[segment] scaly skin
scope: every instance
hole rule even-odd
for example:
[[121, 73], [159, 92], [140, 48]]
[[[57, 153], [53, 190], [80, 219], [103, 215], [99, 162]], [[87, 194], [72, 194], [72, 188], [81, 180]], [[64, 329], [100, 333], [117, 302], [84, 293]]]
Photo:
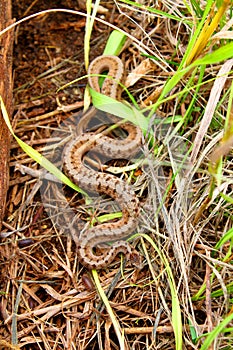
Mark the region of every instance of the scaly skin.
[[[110, 174], [95, 171], [84, 166], [83, 161], [83, 156], [92, 149], [108, 157], [115, 158], [123, 158], [132, 157], [138, 150], [141, 144], [142, 136], [139, 128], [129, 123], [122, 124], [121, 127], [127, 131], [128, 135], [124, 140], [113, 139], [103, 134], [83, 133], [83, 130], [95, 113], [95, 109], [93, 107], [89, 113], [85, 114], [78, 131], [79, 136], [66, 146], [63, 153], [64, 170], [68, 177], [76, 184], [85, 190], [101, 193], [105, 193], [114, 199], [120, 204], [122, 212], [122, 218], [116, 222], [100, 224], [94, 227], [87, 229], [80, 238], [78, 232], [72, 235], [77, 247], [77, 252], [80, 262], [89, 269], [95, 268], [96, 269], [104, 268], [112, 262], [118, 253], [123, 253], [131, 258], [136, 265], [139, 261], [138, 256], [124, 239], [136, 228], [139, 212], [139, 202], [131, 186], [122, 180]], [[100, 91], [98, 83], [98, 77], [91, 74], [100, 74], [107, 70], [109, 75], [115, 79], [106, 78], [103, 85], [101, 92], [116, 99], [120, 98], [118, 86], [118, 81], [121, 81], [124, 73], [122, 62], [117, 56], [99, 56], [91, 63], [88, 71], [89, 77], [89, 85], [95, 90]], [[116, 241], [100, 255], [96, 255], [93, 251], [94, 247], [111, 241]], [[114, 117], [114, 123], [120, 120], [116, 117]]]

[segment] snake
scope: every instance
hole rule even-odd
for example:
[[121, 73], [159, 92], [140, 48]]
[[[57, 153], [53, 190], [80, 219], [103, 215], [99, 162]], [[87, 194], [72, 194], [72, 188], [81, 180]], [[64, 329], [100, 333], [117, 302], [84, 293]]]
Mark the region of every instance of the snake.
[[[135, 230], [137, 226], [140, 209], [139, 201], [132, 185], [112, 174], [95, 170], [86, 167], [83, 161], [83, 157], [91, 150], [115, 159], [131, 157], [138, 152], [142, 141], [142, 133], [140, 128], [128, 122], [121, 124], [120, 127], [126, 131], [127, 135], [124, 139], [117, 139], [111, 138], [103, 132], [98, 134], [94, 132], [85, 132], [85, 127], [96, 112], [95, 107], [91, 107], [89, 112], [84, 115], [77, 128], [77, 136], [72, 139], [64, 148], [63, 155], [63, 167], [66, 175], [76, 184], [82, 189], [108, 195], [120, 205], [122, 216], [118, 221], [102, 223], [86, 229], [81, 234], [76, 232], [71, 234], [75, 242], [79, 262], [88, 269], [99, 269], [104, 268], [113, 262], [115, 258], [119, 253], [123, 253], [130, 262], [137, 266], [140, 262], [139, 254], [136, 251], [125, 239]], [[94, 59], [90, 64], [88, 70], [88, 84], [93, 89], [118, 101], [121, 97], [121, 89], [119, 83], [123, 81], [124, 77], [124, 66], [122, 61], [119, 57], [111, 55], [102, 55]], [[112, 243], [100, 254], [96, 254], [95, 247], [106, 245], [106, 243]], [[99, 85], [99, 76], [105, 72], [108, 72], [101, 89]], [[120, 118], [113, 116], [113, 123], [119, 122]]]

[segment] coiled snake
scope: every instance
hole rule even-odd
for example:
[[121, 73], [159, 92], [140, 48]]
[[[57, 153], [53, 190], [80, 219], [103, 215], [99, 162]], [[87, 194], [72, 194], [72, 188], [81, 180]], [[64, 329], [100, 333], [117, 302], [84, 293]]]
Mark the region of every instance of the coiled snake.
[[[111, 138], [105, 135], [97, 134], [90, 132], [84, 134], [83, 129], [95, 112], [95, 108], [91, 108], [90, 113], [85, 115], [78, 128], [80, 134], [65, 147], [63, 154], [63, 164], [65, 172], [70, 179], [77, 185], [85, 190], [89, 190], [108, 195], [117, 201], [121, 207], [122, 214], [122, 218], [115, 222], [100, 224], [94, 227], [89, 228], [79, 237], [75, 234], [72, 235], [77, 247], [77, 252], [79, 260], [85, 267], [100, 269], [110, 264], [118, 253], [123, 253], [137, 264], [138, 262], [138, 255], [124, 239], [136, 228], [139, 214], [139, 201], [132, 187], [124, 181], [113, 175], [87, 168], [83, 163], [83, 156], [92, 149], [113, 159], [125, 158], [130, 157], [138, 151], [141, 144], [142, 136], [140, 128], [128, 123], [124, 123], [120, 127], [125, 130], [128, 134], [126, 138], [121, 140]], [[97, 75], [107, 71], [108, 76], [104, 81], [101, 91], [104, 94], [116, 99], [120, 99], [119, 81], [123, 81], [124, 69], [122, 61], [117, 56], [104, 55], [98, 57], [90, 64], [88, 72], [89, 76], [88, 80], [89, 86], [100, 93], [99, 77], [92, 74]], [[95, 254], [93, 250], [96, 246], [105, 244], [112, 241], [116, 242], [110, 246], [100, 255]], [[113, 117], [114, 123], [119, 121], [119, 118]]]

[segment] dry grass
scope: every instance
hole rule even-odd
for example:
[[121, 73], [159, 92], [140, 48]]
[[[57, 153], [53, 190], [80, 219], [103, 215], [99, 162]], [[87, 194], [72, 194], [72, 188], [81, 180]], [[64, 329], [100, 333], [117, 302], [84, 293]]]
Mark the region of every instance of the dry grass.
[[[232, 153], [233, 117], [231, 112], [232, 94], [231, 80], [232, 60], [195, 68], [180, 79], [160, 105], [151, 130], [156, 144], [147, 139], [143, 152], [147, 164], [132, 175], [138, 193], [141, 197], [142, 207], [139, 233], [144, 234], [134, 240], [134, 244], [143, 257], [143, 269], [136, 270], [119, 258], [109, 267], [93, 275], [79, 264], [75, 251], [75, 245], [67, 231], [67, 220], [91, 210], [79, 195], [67, 190], [67, 198], [75, 208], [75, 214], [68, 210], [63, 196], [59, 198], [61, 186], [48, 181], [48, 175], [13, 142], [10, 163], [11, 175], [7, 211], [0, 242], [0, 262], [1, 270], [0, 291], [1, 301], [0, 348], [5, 349], [167, 349], [232, 349], [232, 327], [231, 315], [233, 311], [232, 296], [232, 203], [233, 181]], [[75, 125], [71, 114], [81, 110], [83, 103], [83, 87], [79, 85], [68, 87], [56, 94], [59, 87], [84, 74], [83, 55], [82, 49], [59, 53], [59, 36], [65, 40], [65, 36], [50, 35], [45, 51], [32, 52], [27, 64], [31, 69], [40, 57], [50, 67], [47, 71], [44, 65], [25, 73], [22, 66], [17, 66], [16, 77], [14, 130], [18, 137], [58, 163], [64, 141]], [[128, 72], [136, 69], [141, 76], [130, 90], [139, 104], [144, 107], [156, 103], [168, 79], [173, 76], [180, 65], [190, 39], [193, 24], [202, 16], [198, 6], [189, 13], [183, 2], [144, 2], [151, 10], [117, 1], [101, 2], [113, 15], [108, 19], [144, 44], [140, 50], [138, 44], [127, 41], [122, 55]], [[100, 55], [109, 35], [106, 26], [99, 24], [95, 29], [91, 56]], [[230, 321], [213, 337], [213, 341], [205, 348], [203, 334], [210, 333], [228, 316]], [[95, 200], [94, 207], [100, 214], [108, 212], [112, 205], [106, 200]], [[49, 23], [52, 32], [60, 20], [53, 22], [52, 16], [42, 18], [45, 34]], [[218, 41], [221, 31], [215, 29], [215, 41], [211, 42], [211, 50], [224, 44]], [[141, 52], [156, 56], [158, 60], [146, 64]], [[106, 292], [110, 309], [104, 304], [98, 293], [102, 293], [101, 288]], [[193, 55], [199, 57], [209, 50], [206, 46]], [[223, 245], [216, 245], [228, 231], [228, 236]], [[29, 23], [36, 32], [38, 24], [36, 19]], [[161, 16], [151, 11], [163, 10], [166, 15]], [[81, 19], [77, 16], [77, 22], [82, 35]], [[178, 327], [180, 320], [180, 309], [182, 317], [182, 331]], [[219, 28], [223, 27], [225, 20], [221, 17]], [[54, 145], [58, 145], [55, 154], [51, 154]], [[49, 50], [49, 44], [54, 46], [58, 51]], [[93, 278], [100, 283], [97, 291]], [[22, 63], [23, 56], [20, 52], [18, 61]], [[19, 29], [23, 33], [28, 28], [23, 26]], [[64, 221], [64, 211], [68, 219]]]

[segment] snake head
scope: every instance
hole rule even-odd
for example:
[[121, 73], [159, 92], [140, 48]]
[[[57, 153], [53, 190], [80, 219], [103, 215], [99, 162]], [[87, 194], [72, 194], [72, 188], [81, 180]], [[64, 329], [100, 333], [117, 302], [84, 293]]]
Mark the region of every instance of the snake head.
[[131, 265], [132, 265], [136, 267], [137, 269], [141, 270], [143, 268], [142, 255], [138, 253], [135, 249], [132, 249], [132, 252], [130, 254], [130, 260], [129, 258]]

